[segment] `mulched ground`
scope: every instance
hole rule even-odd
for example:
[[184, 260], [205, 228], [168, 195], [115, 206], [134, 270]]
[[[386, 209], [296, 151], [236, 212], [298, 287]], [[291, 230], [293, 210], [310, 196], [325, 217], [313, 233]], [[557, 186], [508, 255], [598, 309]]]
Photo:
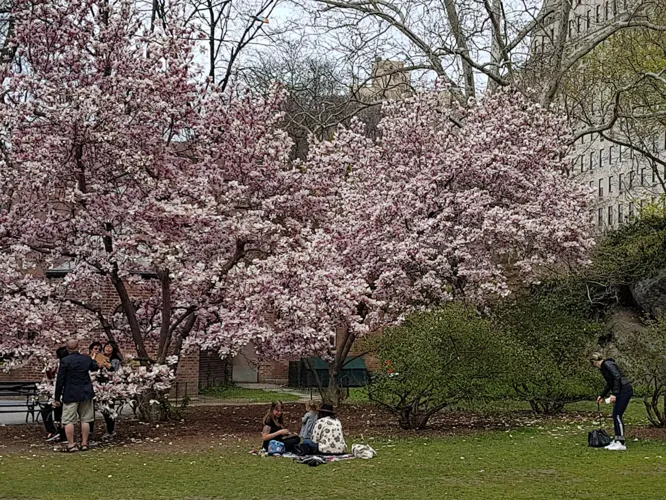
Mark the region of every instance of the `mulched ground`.
[[[164, 422], [157, 424], [147, 424], [122, 416], [117, 425], [117, 435], [112, 444], [100, 444], [100, 447], [122, 447], [168, 453], [196, 451], [228, 446], [251, 447], [254, 440], [259, 447], [261, 424], [269, 406], [261, 404], [197, 406], [188, 408], [182, 421], [176, 422]], [[425, 431], [406, 431], [399, 428], [390, 414], [381, 408], [367, 405], [345, 405], [340, 408], [339, 415], [346, 435], [352, 438], [434, 437], [445, 435], [463, 435], [479, 431], [505, 429], [541, 423], [548, 418], [536, 418], [531, 412], [515, 412], [493, 415], [484, 415], [456, 412], [444, 412], [433, 418]], [[0, 453], [20, 453], [50, 450], [55, 446], [44, 442], [44, 428], [39, 424], [0, 426]], [[296, 432], [300, 431], [300, 418], [304, 412], [303, 405], [298, 403], [285, 403], [285, 415], [290, 429]], [[666, 429], [641, 428], [632, 430], [629, 437], [660, 439], [666, 440]], [[570, 412], [564, 417], [567, 423], [589, 422], [591, 414], [584, 412]], [[95, 438], [99, 438], [105, 430], [103, 421], [99, 419], [96, 423]]]

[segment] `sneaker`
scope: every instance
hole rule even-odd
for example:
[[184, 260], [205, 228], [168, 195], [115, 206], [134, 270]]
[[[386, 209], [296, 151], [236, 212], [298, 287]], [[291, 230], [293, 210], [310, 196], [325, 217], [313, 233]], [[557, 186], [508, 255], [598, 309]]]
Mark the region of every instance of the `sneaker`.
[[108, 434], [110, 433], [105, 433], [101, 438], [102, 441], [105, 441], [113, 439], [116, 435], [115, 431], [114, 433]]
[[626, 451], [626, 445], [618, 441], [616, 441], [610, 445], [607, 449], [613, 451]]
[[55, 442], [60, 441], [60, 436], [58, 433], [54, 433], [48, 435], [45, 441], [48, 442]]
[[604, 449], [609, 449], [615, 445], [616, 441], [614, 440], [608, 445], [604, 446]]

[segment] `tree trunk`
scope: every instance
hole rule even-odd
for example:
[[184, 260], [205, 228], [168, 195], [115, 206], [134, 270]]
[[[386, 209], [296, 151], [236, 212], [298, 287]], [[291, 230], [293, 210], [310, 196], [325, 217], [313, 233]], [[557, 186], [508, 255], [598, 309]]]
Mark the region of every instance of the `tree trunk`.
[[326, 403], [331, 404], [335, 407], [339, 406], [342, 400], [342, 392], [339, 381], [342, 367], [338, 367], [335, 361], [329, 365], [329, 382], [327, 387], [322, 396], [323, 401]]
[[398, 417], [398, 422], [401, 429], [408, 430], [416, 429], [421, 430], [425, 428], [432, 414], [433, 413], [416, 411], [411, 407], [400, 409]]

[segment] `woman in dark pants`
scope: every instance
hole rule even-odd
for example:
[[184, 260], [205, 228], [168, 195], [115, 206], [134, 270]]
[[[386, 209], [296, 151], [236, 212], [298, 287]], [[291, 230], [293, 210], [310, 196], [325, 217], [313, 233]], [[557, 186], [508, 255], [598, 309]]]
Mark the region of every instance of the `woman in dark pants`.
[[600, 369], [606, 383], [604, 390], [597, 398], [597, 402], [601, 403], [610, 392], [610, 403], [614, 404], [613, 412], [613, 416], [615, 439], [606, 449], [618, 451], [622, 451], [626, 450], [625, 437], [625, 428], [623, 420], [623, 415], [633, 395], [633, 388], [628, 378], [624, 376], [621, 370], [613, 358], [606, 359], [599, 353], [593, 353], [590, 359], [592, 365]]
[[271, 440], [281, 441], [285, 446], [285, 452], [294, 452], [294, 447], [300, 443], [300, 437], [291, 433], [286, 427], [283, 414], [283, 405], [281, 401], [274, 401], [271, 405], [267, 414], [264, 418], [262, 432], [263, 449], [267, 451]]
[[[107, 342], [102, 349], [103, 358], [100, 358], [98, 365], [105, 368], [107, 372], [114, 372], [119, 370], [122, 365], [122, 358], [118, 346], [115, 342]], [[102, 436], [102, 440], [108, 440], [115, 437], [115, 429], [116, 419], [114, 414], [115, 409], [112, 401], [108, 409], [102, 411], [106, 426], [107, 432]], [[100, 382], [108, 383], [108, 378], [99, 378]]]
[[[55, 407], [50, 403], [41, 404], [41, 415], [47, 434], [46, 441], [66, 441], [64, 427], [60, 425], [62, 414], [62, 406]], [[69, 354], [66, 347], [62, 346], [56, 350], [56, 355], [59, 362]], [[57, 366], [52, 370], [48, 370], [46, 373], [46, 379], [54, 381], [57, 374], [58, 369]]]

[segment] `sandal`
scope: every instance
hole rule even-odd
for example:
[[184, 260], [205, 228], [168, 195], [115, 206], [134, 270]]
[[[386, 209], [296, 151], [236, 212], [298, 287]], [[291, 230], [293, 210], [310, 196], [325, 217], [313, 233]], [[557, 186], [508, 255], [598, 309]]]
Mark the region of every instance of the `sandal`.
[[76, 444], [71, 447], [67, 446], [61, 448], [60, 451], [64, 453], [71, 453], [79, 451], [78, 444], [77, 446]]
[[82, 445], [79, 447], [79, 451], [84, 452], [84, 451], [88, 451], [89, 449], [88, 445]]

